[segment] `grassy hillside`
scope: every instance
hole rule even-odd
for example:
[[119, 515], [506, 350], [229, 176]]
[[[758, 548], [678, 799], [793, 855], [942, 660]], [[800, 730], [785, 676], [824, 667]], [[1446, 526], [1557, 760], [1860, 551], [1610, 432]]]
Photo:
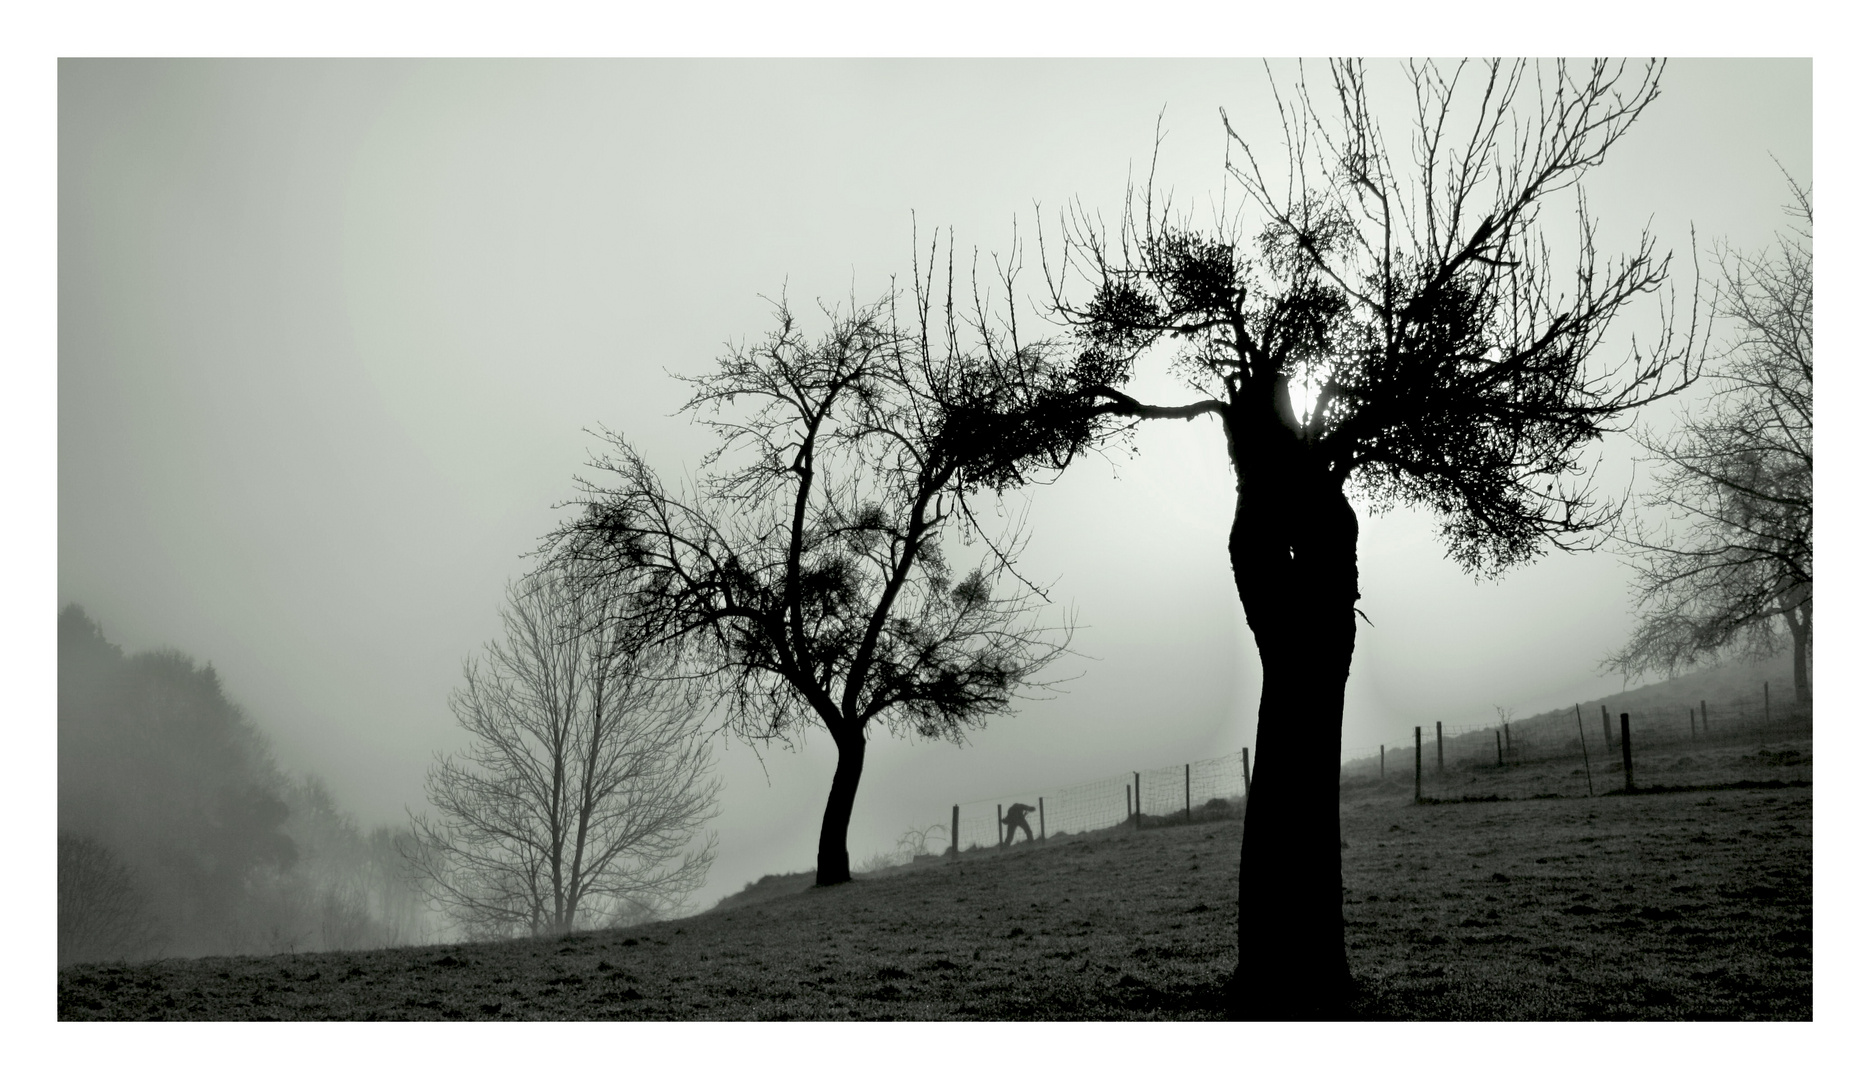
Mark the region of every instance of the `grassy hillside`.
[[[807, 1019], [1213, 1019], [1221, 1016], [1219, 991], [1235, 960], [1235, 895], [1241, 833], [1238, 823], [1200, 823], [1135, 831], [1122, 829], [951, 860], [935, 859], [826, 890], [806, 888], [804, 875], [770, 877], [710, 913], [624, 931], [509, 943], [65, 968], [58, 977], [60, 1019]], [[1569, 777], [1503, 770], [1489, 800], [1412, 804], [1408, 787], [1393, 781], [1346, 784], [1343, 806], [1347, 938], [1361, 1017], [1376, 1019], [1811, 1018], [1811, 743], [1701, 750], [1685, 769], [1701, 789], [1590, 799], [1544, 790]]]
[[[1772, 706], [1777, 717], [1796, 711], [1810, 714], [1810, 707], [1796, 710], [1791, 658], [1783, 656], [1759, 662], [1736, 663], [1696, 670], [1673, 678], [1647, 683], [1595, 701], [1582, 703], [1588, 722], [1601, 704], [1608, 708], [1615, 720], [1619, 712], [1686, 707], [1706, 701], [1712, 712], [1738, 710], [1751, 715], [1763, 709], [1762, 683], [1768, 683]], [[1550, 714], [1565, 719], [1571, 716], [1571, 709], [1559, 709]]]

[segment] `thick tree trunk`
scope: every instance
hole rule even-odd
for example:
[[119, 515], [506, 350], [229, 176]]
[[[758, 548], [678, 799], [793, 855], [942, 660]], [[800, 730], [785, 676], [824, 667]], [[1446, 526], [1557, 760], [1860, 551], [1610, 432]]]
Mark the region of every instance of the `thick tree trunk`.
[[848, 883], [851, 879], [847, 842], [848, 829], [863, 767], [866, 741], [862, 731], [850, 736], [833, 735], [839, 753], [822, 825], [818, 851], [815, 885], [824, 886]]
[[1792, 641], [1792, 655], [1794, 667], [1795, 702], [1803, 706], [1811, 706], [1810, 651], [1811, 623], [1811, 602], [1809, 598], [1800, 608], [1785, 611], [1784, 616], [1789, 628]]
[[1241, 864], [1237, 968], [1229, 989], [1229, 1011], [1237, 1019], [1328, 1018], [1343, 1015], [1352, 989], [1343, 938], [1338, 785], [1344, 694], [1355, 638], [1357, 518], [1341, 491], [1324, 479], [1293, 480], [1302, 490], [1271, 488], [1245, 475], [1229, 546], [1236, 584], [1264, 670], [1254, 775], [1247, 802]]

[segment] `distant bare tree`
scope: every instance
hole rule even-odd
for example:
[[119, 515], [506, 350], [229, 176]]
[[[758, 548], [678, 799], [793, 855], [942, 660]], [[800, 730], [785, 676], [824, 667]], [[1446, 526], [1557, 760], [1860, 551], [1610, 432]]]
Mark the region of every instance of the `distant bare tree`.
[[412, 860], [404, 853], [417, 851], [414, 835], [405, 827], [378, 826], [367, 835], [362, 886], [370, 910], [382, 933], [381, 945], [390, 947], [426, 943], [432, 936], [431, 906], [422, 886], [423, 876], [417, 871], [421, 860]]
[[429, 904], [409, 876], [410, 866], [395, 848], [398, 833], [407, 838], [407, 830], [381, 827], [366, 835], [351, 814], [344, 812], [323, 780], [306, 774], [290, 782], [282, 794], [291, 812], [285, 827], [301, 856], [290, 870], [276, 877], [275, 892], [300, 895], [301, 947], [325, 949], [377, 948], [410, 943], [420, 935]]
[[909, 828], [897, 841], [898, 850], [903, 853], [905, 862], [912, 862], [916, 859], [931, 854], [929, 846], [932, 837], [938, 837], [945, 841], [949, 838], [947, 826], [937, 823], [921, 829]]
[[851, 880], [848, 828], [873, 723], [897, 733], [955, 740], [990, 715], [1009, 712], [1017, 695], [1064, 647], [1070, 628], [1048, 630], [1032, 619], [1043, 597], [1010, 569], [1018, 538], [987, 543], [993, 554], [967, 570], [951, 570], [942, 541], [978, 537], [968, 499], [982, 490], [1009, 487], [1071, 434], [1022, 427], [1010, 405], [1031, 395], [1024, 378], [1044, 370], [1037, 352], [997, 339], [980, 316], [970, 334], [953, 308], [934, 312], [926, 279], [918, 278], [916, 330], [899, 329], [891, 300], [831, 316], [831, 329], [814, 340], [782, 304], [771, 334], [720, 359], [714, 372], [690, 380], [696, 391], [687, 406], [718, 434], [697, 491], [671, 490], [628, 442], [615, 436], [573, 518], [553, 537], [557, 555], [585, 575], [628, 583], [641, 632], [685, 644], [725, 710], [726, 729], [747, 740], [789, 742], [810, 725], [827, 731], [839, 754], [820, 830], [816, 882], [827, 886]]
[[713, 810], [718, 785], [710, 776], [711, 755], [696, 722], [693, 696], [678, 677], [670, 650], [637, 647], [621, 638], [617, 611], [625, 598], [601, 585], [579, 589], [550, 565], [511, 587], [502, 617], [504, 636], [464, 666], [464, 686], [451, 697], [451, 708], [473, 741], [462, 755], [440, 758], [430, 771], [426, 790], [438, 816], [412, 815], [411, 855], [431, 896], [474, 936], [555, 933], [603, 923], [619, 913], [667, 912], [700, 885], [712, 860], [713, 838], [696, 847], [697, 835]]
[[1730, 347], [1708, 373], [1718, 389], [1703, 411], [1685, 414], [1668, 434], [1643, 433], [1639, 439], [1660, 466], [1648, 505], [1669, 515], [1661, 529], [1646, 529], [1638, 522], [1621, 537], [1635, 572], [1634, 599], [1641, 621], [1624, 648], [1607, 663], [1631, 675], [1650, 669], [1670, 673], [1733, 648], [1750, 657], [1769, 657], [1791, 641], [1796, 700], [1811, 704], [1810, 666], [1813, 607], [1813, 296], [1811, 191], [1794, 185], [1789, 212], [1799, 223], [1770, 250], [1750, 255], [1721, 251], [1717, 312], [1736, 328]]
[[88, 836], [60, 830], [57, 837], [57, 944], [58, 964], [147, 958], [159, 950], [162, 937], [160, 928], [126, 864], [105, 845]]

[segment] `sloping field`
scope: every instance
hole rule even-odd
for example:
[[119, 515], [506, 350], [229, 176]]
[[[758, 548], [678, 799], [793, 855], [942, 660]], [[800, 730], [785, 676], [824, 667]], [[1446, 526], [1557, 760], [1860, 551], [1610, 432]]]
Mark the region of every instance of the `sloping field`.
[[[1241, 831], [1232, 820], [1138, 830], [1122, 829], [919, 865], [828, 890], [786, 891], [804, 880], [769, 879], [758, 898], [671, 923], [543, 941], [75, 967], [59, 972], [58, 1017], [73, 1019], [1219, 1019], [1219, 989], [1234, 965], [1235, 886]], [[1408, 779], [1347, 784], [1343, 805], [1347, 938], [1361, 1017], [1375, 1019], [1810, 1019], [1812, 960], [1810, 742], [1718, 752], [1729, 759], [1689, 760], [1677, 771], [1695, 790], [1588, 798], [1569, 796], [1570, 773], [1443, 777], [1438, 804], [1413, 805]]]

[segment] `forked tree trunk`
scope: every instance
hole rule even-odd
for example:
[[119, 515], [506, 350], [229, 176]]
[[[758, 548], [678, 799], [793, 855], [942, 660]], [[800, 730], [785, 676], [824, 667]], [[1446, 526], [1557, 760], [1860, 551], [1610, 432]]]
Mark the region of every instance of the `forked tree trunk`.
[[866, 743], [863, 733], [850, 736], [833, 735], [839, 754], [822, 824], [818, 850], [815, 885], [824, 886], [848, 883], [851, 879], [847, 842], [848, 829], [863, 767]]
[[1247, 801], [1240, 874], [1237, 969], [1229, 987], [1229, 1014], [1240, 1019], [1327, 1018], [1343, 1015], [1352, 989], [1343, 938], [1338, 781], [1344, 695], [1355, 638], [1357, 518], [1339, 489], [1320, 478], [1299, 491], [1270, 487], [1264, 473], [1243, 479], [1229, 546], [1236, 584], [1261, 659], [1263, 676], [1254, 774]]

